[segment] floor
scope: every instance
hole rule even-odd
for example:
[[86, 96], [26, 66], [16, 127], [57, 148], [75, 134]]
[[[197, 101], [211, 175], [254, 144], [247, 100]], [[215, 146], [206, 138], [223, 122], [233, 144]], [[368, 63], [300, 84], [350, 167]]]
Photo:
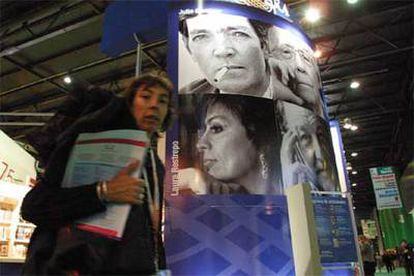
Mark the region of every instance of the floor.
[[397, 268], [391, 273], [387, 273], [386, 269], [384, 266], [379, 273], [378, 269], [377, 272], [376, 271], [375, 276], [386, 276], [384, 275], [391, 276], [404, 276], [406, 275], [405, 272], [404, 268]]

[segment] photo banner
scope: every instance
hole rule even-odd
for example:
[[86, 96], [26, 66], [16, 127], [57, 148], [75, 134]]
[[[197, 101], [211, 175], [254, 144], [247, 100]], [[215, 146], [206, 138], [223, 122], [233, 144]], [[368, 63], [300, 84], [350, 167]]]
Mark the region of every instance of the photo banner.
[[294, 269], [285, 188], [308, 181], [314, 191], [339, 191], [339, 185], [325, 104], [323, 100], [320, 76], [310, 40], [290, 21], [265, 9], [250, 7], [246, 0], [239, 4], [209, 0], [201, 7], [195, 2], [175, 3], [170, 6], [168, 22], [168, 72], [178, 92], [175, 96], [178, 107], [177, 119], [167, 135], [166, 156], [166, 211], [165, 235], [167, 263], [173, 275], [294, 275]]
[[398, 185], [395, 172], [393, 167], [379, 167], [375, 168], [370, 168], [370, 174], [372, 182], [377, 204], [377, 209], [380, 210], [398, 208], [402, 208], [401, 198], [399, 194]]

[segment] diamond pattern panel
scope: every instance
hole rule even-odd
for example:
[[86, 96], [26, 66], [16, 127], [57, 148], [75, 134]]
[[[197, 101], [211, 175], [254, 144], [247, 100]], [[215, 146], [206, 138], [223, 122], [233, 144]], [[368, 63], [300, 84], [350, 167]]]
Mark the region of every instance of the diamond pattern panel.
[[197, 220], [201, 222], [207, 226], [215, 231], [219, 231], [224, 227], [229, 224], [233, 221], [230, 217], [218, 210], [214, 208], [215, 209], [210, 209], [206, 212], [197, 218]]
[[254, 233], [242, 225], [233, 230], [230, 234], [226, 236], [228, 239], [237, 245], [241, 248], [246, 251], [250, 251], [253, 248], [261, 243], [261, 242], [265, 239], [260, 236]]
[[[226, 268], [231, 265], [225, 258], [219, 255], [211, 249], [205, 249], [180, 261], [176, 262], [169, 267], [173, 271], [172, 275], [205, 275], [207, 276], [216, 275], [222, 271]], [[206, 266], [207, 261], [210, 265]]]
[[[294, 272], [286, 198], [282, 196], [257, 196], [243, 195], [231, 196], [205, 195], [201, 196], [185, 196], [171, 197], [167, 200], [171, 203], [166, 211], [166, 228], [165, 233], [167, 262], [174, 275], [217, 275], [221, 276], [236, 275], [244, 276], [251, 275], [293, 275]], [[182, 209], [183, 205], [190, 206], [199, 206], [190, 211], [188, 208]], [[189, 201], [183, 204], [182, 200]], [[180, 201], [179, 205], [174, 201]]]
[[[276, 273], [283, 267], [284, 263], [288, 262], [289, 261], [291, 257], [281, 250], [273, 246], [270, 246], [261, 253], [258, 258], [262, 263], [268, 267], [275, 273]], [[276, 256], [277, 256], [278, 261], [274, 261]]]
[[[170, 232], [169, 233], [169, 239], [165, 241], [166, 246], [170, 248], [170, 254], [175, 254], [186, 250], [187, 249], [192, 247], [200, 243], [199, 241], [191, 236], [187, 233], [180, 229], [177, 229]], [[173, 242], [175, 246], [169, 246], [169, 242], [170, 243]], [[180, 240], [180, 243], [174, 243], [175, 240]]]

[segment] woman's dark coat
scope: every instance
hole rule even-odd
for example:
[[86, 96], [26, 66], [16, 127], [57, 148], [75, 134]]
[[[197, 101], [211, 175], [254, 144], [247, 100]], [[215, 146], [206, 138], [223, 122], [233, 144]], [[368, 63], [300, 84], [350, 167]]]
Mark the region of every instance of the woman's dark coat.
[[[79, 133], [121, 129], [137, 129], [134, 119], [131, 115], [125, 99], [111, 95], [104, 91], [95, 91], [93, 95], [99, 99], [93, 100], [91, 94], [86, 98], [72, 97], [53, 119], [57, 122], [49, 137], [38, 138], [35, 144], [42, 154], [43, 162], [47, 164], [44, 176], [39, 179], [38, 183], [26, 196], [23, 201], [21, 212], [23, 218], [37, 225], [32, 237], [23, 274], [58, 274], [74, 270], [84, 274], [150, 274], [155, 270], [154, 263], [154, 237], [149, 213], [146, 201], [143, 205], [132, 205], [123, 237], [121, 241], [112, 240], [79, 230], [73, 227], [74, 220], [105, 211], [105, 206], [98, 198], [96, 192], [96, 183], [80, 187], [63, 189], [60, 186], [72, 147]], [[160, 181], [159, 185], [160, 195], [163, 194], [163, 183], [164, 169], [160, 160], [156, 156], [157, 174]], [[156, 229], [160, 255], [159, 262], [161, 269], [165, 266], [164, 253], [159, 233], [160, 229]], [[153, 189], [151, 162], [146, 162], [145, 166], [147, 170], [151, 189]], [[89, 114], [76, 118], [83, 112]]]

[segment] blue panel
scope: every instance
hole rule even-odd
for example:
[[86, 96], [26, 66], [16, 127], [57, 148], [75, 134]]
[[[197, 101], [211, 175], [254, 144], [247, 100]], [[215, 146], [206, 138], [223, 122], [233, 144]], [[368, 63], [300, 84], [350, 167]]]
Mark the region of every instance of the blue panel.
[[171, 270], [173, 275], [204, 275], [208, 276], [212, 275], [216, 275], [221, 272], [225, 269], [231, 265], [226, 259], [210, 249], [205, 249], [180, 261], [174, 263], [169, 266]]
[[259, 254], [258, 258], [263, 264], [270, 268], [273, 272], [277, 274], [282, 269], [284, 264], [289, 262], [292, 259], [287, 255], [286, 255], [285, 251], [273, 246], [269, 246], [268, 248]]
[[[199, 241], [180, 229], [176, 229], [169, 232], [168, 240], [166, 240], [166, 246], [170, 248], [170, 252], [169, 253], [173, 255], [174, 254], [184, 251], [200, 243], [199, 242]], [[173, 241], [175, 241], [180, 239], [180, 243], [176, 243]], [[175, 243], [173, 245], [170, 245], [170, 241], [171, 242]]]
[[[162, 1], [155, 1], [143, 0], [139, 1], [129, 0], [124, 0], [120, 1], [114, 1], [106, 8], [103, 27], [103, 34], [101, 44], [101, 51], [110, 56], [116, 56], [126, 51], [136, 48], [136, 42], [134, 38], [134, 32], [142, 43], [146, 43], [167, 38], [168, 16], [168, 10], [169, 2], [175, 2], [166, 0]], [[279, 26], [288, 29], [300, 36], [311, 46], [310, 40], [297, 26], [282, 18], [266, 12], [257, 9], [244, 6], [237, 14], [244, 16], [248, 14], [253, 18], [257, 18]], [[234, 7], [234, 4], [226, 3], [205, 3], [206, 7], [228, 8]], [[193, 7], [196, 0], [190, 5]]]
[[115, 1], [106, 8], [103, 29], [103, 35], [101, 43], [101, 51], [111, 56], [115, 56], [121, 53], [136, 48], [136, 43], [133, 34], [136, 33], [140, 41], [144, 43], [150, 42], [162, 39], [166, 39], [167, 35], [167, 13], [168, 1]]
[[230, 234], [226, 236], [226, 238], [234, 243], [247, 252], [252, 250], [252, 249], [260, 244], [264, 239], [264, 238], [251, 231], [247, 228], [245, 226], [241, 225], [234, 229]]
[[[351, 263], [331, 263], [329, 264], [322, 264], [323, 270], [323, 276], [351, 276], [355, 275], [355, 270], [352, 266]], [[341, 269], [337, 269], [340, 268], [341, 266]]]
[[228, 216], [224, 213], [219, 210], [215, 209], [210, 209], [198, 217], [196, 219], [200, 222], [201, 222], [207, 227], [217, 232], [232, 222], [233, 220], [232, 218]]
[[[167, 263], [173, 275], [290, 275], [294, 273], [289, 223], [288, 222], [287, 205], [285, 196], [248, 196], [244, 195], [225, 196], [206, 195], [202, 196], [185, 196], [169, 197], [168, 202], [168, 207], [166, 211], [166, 220], [170, 222], [165, 230]], [[192, 205], [192, 201], [196, 201], [198, 208], [184, 212], [176, 206], [182, 206], [182, 201], [186, 201], [188, 205]], [[255, 206], [245, 203], [250, 202], [254, 197]], [[199, 204], [201, 200], [205, 204]]]

